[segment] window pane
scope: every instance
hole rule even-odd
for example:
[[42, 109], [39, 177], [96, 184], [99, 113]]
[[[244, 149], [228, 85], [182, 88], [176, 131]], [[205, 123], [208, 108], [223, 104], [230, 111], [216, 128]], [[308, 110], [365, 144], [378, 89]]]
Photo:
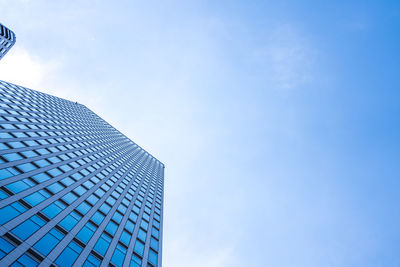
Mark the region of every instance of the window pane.
[[134, 251], [138, 254], [142, 256], [143, 256], [144, 244], [140, 241], [138, 240], [137, 239], [134, 247]]

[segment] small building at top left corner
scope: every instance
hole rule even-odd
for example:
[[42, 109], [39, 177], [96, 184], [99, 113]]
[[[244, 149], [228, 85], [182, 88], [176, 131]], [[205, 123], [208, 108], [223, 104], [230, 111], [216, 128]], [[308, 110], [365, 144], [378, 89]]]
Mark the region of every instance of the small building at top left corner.
[[0, 22], [0, 61], [8, 51], [12, 48], [16, 41], [15, 33], [2, 24]]

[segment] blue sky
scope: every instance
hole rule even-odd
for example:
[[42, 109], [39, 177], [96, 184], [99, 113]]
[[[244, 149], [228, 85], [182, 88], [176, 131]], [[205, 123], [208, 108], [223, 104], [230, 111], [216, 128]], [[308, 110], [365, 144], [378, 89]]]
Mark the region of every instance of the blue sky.
[[178, 0], [154, 1], [90, 1], [0, 0], [1, 22], [17, 32], [17, 44], [0, 63], [0, 79], [82, 103], [86, 105], [166, 164], [163, 260], [164, 266], [305, 266], [400, 266], [400, 171], [400, 76], [400, 3], [396, 1], [222, 1]]

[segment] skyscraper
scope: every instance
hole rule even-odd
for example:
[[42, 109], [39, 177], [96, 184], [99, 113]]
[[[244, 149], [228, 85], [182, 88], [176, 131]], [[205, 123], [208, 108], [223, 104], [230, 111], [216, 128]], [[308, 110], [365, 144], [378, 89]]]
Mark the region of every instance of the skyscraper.
[[4, 56], [11, 48], [14, 44], [15, 44], [16, 40], [14, 32], [10, 30], [0, 23], [0, 61]]
[[12, 84], [0, 80], [0, 261], [0, 266], [130, 266], [161, 266], [162, 248], [162, 230], [164, 165], [159, 161], [83, 105]]

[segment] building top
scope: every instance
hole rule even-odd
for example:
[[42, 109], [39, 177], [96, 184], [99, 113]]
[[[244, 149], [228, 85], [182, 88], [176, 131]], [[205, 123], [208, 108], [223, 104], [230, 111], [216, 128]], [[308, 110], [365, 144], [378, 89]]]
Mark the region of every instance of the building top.
[[15, 43], [16, 41], [15, 33], [0, 23], [0, 59], [10, 50]]

